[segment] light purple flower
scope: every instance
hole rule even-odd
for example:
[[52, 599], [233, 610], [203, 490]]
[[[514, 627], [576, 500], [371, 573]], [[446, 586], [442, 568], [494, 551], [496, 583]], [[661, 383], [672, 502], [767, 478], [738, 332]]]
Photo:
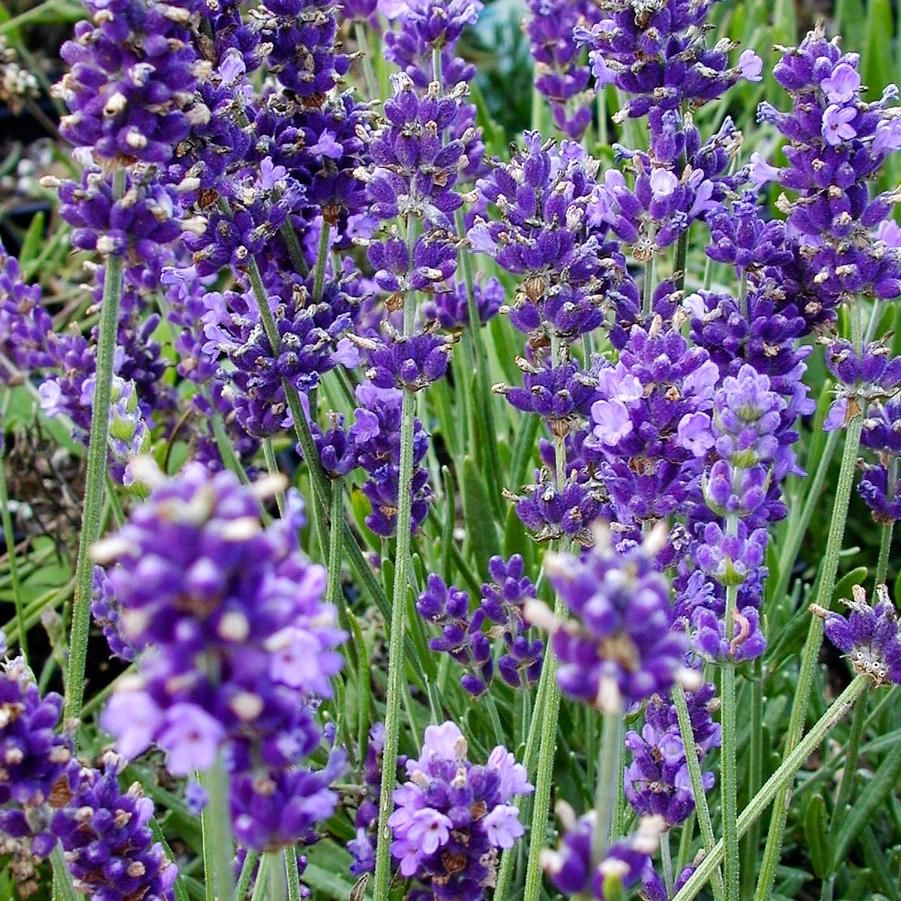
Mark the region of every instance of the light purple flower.
[[339, 160], [344, 154], [344, 149], [342, 144], [335, 139], [335, 133], [326, 128], [319, 137], [318, 141], [309, 148], [309, 152], [318, 158], [328, 157], [333, 160]]
[[519, 813], [517, 808], [510, 805], [498, 805], [485, 817], [484, 824], [490, 843], [494, 846], [504, 849], [512, 848], [516, 840], [524, 834], [524, 828], [519, 819]]
[[749, 178], [752, 184], [759, 188], [760, 187], [771, 182], [775, 182], [779, 180], [781, 174], [780, 169], [772, 165], [758, 152], [751, 153], [750, 161]]
[[592, 406], [591, 411], [594, 424], [593, 433], [599, 440], [608, 445], [616, 445], [633, 430], [633, 425], [627, 407], [619, 400], [598, 400]]
[[763, 62], [759, 55], [752, 50], [747, 49], [739, 56], [738, 67], [741, 73], [742, 77], [751, 82], [757, 82], [762, 80]]
[[678, 437], [681, 445], [691, 452], [694, 456], [699, 458], [705, 456], [707, 452], [716, 443], [712, 432], [710, 418], [705, 412], [695, 412], [683, 416], [678, 425]]
[[166, 723], [156, 742], [167, 752], [167, 768], [173, 775], [180, 776], [188, 775], [194, 771], [205, 771], [214, 764], [220, 743], [224, 737], [224, 729], [220, 723], [195, 704], [181, 703], [173, 706], [166, 715]]
[[149, 695], [143, 691], [128, 691], [124, 690], [113, 694], [101, 717], [101, 724], [104, 730], [116, 737], [116, 750], [127, 759], [133, 759], [149, 747], [162, 721], [162, 713]]
[[658, 168], [653, 171], [650, 177], [650, 186], [654, 200], [662, 200], [672, 195], [678, 186], [679, 180], [673, 173], [668, 170]]
[[880, 225], [876, 232], [876, 239], [883, 242], [887, 246], [893, 248], [901, 248], [901, 227], [892, 220], [884, 220]]
[[277, 187], [278, 183], [285, 179], [287, 175], [287, 170], [284, 166], [275, 165], [270, 157], [266, 156], [260, 163], [260, 185], [265, 190], [272, 190]]
[[834, 146], [839, 144], [843, 141], [853, 139], [857, 133], [852, 123], [858, 114], [854, 108], [843, 107], [833, 104], [824, 111], [822, 131], [823, 136], [827, 143]]
[[860, 76], [856, 69], [847, 63], [840, 63], [835, 67], [830, 77], [823, 80], [821, 86], [827, 98], [831, 104], [844, 104], [856, 97], [861, 84]]

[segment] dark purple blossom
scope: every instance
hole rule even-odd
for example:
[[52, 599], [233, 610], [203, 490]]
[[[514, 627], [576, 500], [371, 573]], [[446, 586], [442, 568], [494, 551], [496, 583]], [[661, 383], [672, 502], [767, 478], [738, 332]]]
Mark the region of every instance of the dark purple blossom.
[[567, 618], [559, 622], [542, 602], [534, 601], [526, 605], [526, 618], [551, 633], [550, 646], [559, 660], [558, 681], [564, 693], [605, 711], [618, 711], [651, 695], [668, 691], [680, 673], [685, 645], [682, 634], [670, 630], [673, 620], [667, 582], [654, 568], [651, 544], [636, 546], [623, 555], [613, 550], [607, 530], [597, 529], [595, 545], [579, 557], [559, 553], [545, 559], [548, 576], [570, 613]]
[[203, 104], [194, 104], [198, 56], [190, 27], [192, 14], [188, 5], [117, 0], [88, 4], [94, 24], [84, 21], [76, 25], [74, 39], [66, 42], [59, 53], [70, 68], [58, 89], [72, 112], [60, 122], [64, 137], [77, 146], [89, 146], [99, 158], [131, 162], [137, 160], [165, 165], [172, 158], [177, 144], [188, 136], [193, 122], [202, 123], [211, 115]]
[[584, 815], [577, 820], [569, 805], [558, 805], [564, 831], [557, 851], [545, 850], [542, 854], [542, 863], [545, 872], [560, 892], [569, 897], [579, 896], [603, 901], [608, 896], [605, 892], [616, 886], [620, 893], [638, 883], [658, 846], [660, 834], [666, 829], [662, 817], [647, 817], [639, 821], [636, 832], [607, 846], [600, 862], [593, 863], [593, 835], [595, 827], [595, 812]]
[[[625, 796], [638, 816], [661, 815], [669, 828], [683, 823], [695, 806], [685, 747], [681, 735], [675, 707], [656, 694], [649, 700], [645, 712], [645, 723], [640, 733], [631, 731], [625, 735], [625, 745], [633, 757], [625, 770]], [[706, 752], [720, 744], [720, 729], [710, 716], [716, 706], [714, 686], [708, 682], [695, 692], [687, 693], [687, 702], [694, 740], [694, 750], [700, 764]], [[708, 771], [702, 773], [702, 783], [706, 792], [714, 785], [714, 774]]]
[[98, 901], [124, 901], [136, 897], [166, 901], [174, 896], [173, 886], [177, 873], [176, 866], [166, 859], [161, 843], [155, 843], [148, 824], [155, 807], [136, 781], [124, 794], [119, 788], [118, 775], [123, 762], [111, 754], [106, 760], [103, 772], [73, 764], [67, 773], [67, 789], [71, 798], [66, 807], [56, 812], [51, 822], [51, 832], [62, 844], [69, 869], [73, 876], [76, 890]]
[[865, 590], [860, 586], [855, 586], [853, 599], [845, 602], [851, 612], [846, 616], [816, 607], [811, 608], [814, 613], [825, 618], [825, 634], [832, 643], [847, 656], [855, 672], [868, 676], [875, 685], [901, 684], [901, 631], [896, 610], [888, 594], [886, 586], [877, 586], [877, 602], [872, 606], [867, 603]]

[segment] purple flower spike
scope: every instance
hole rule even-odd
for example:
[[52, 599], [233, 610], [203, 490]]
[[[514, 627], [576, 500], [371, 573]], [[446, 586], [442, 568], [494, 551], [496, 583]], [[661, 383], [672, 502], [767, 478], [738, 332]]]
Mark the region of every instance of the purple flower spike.
[[[633, 757], [625, 772], [625, 795], [638, 816], [661, 815], [669, 828], [684, 821], [695, 807], [685, 748], [681, 736], [675, 707], [656, 694], [649, 700], [645, 714], [645, 724], [640, 734], [634, 731], [626, 733], [625, 744]], [[700, 763], [707, 751], [720, 745], [720, 727], [711, 719], [711, 712], [718, 706], [713, 685], [706, 683], [695, 692], [686, 693], [697, 758]], [[701, 777], [706, 792], [714, 785], [713, 772], [704, 772]]]
[[612, 549], [607, 530], [599, 527], [595, 530], [595, 545], [580, 558], [557, 553], [545, 559], [549, 578], [573, 616], [558, 622], [543, 603], [536, 600], [526, 604], [526, 617], [551, 633], [550, 647], [559, 660], [558, 679], [563, 692], [603, 710], [618, 711], [655, 693], [667, 692], [679, 675], [685, 646], [683, 634], [670, 630], [673, 620], [666, 580], [653, 568], [653, 553], [660, 536], [659, 531], [647, 543], [621, 555]]
[[[325, 571], [307, 560], [297, 545], [303, 514], [298, 495], [290, 492], [285, 518], [264, 529], [260, 521], [259, 497], [274, 488], [270, 483], [253, 490], [242, 485], [230, 471], [212, 474], [200, 464], [188, 464], [176, 478], [166, 480], [148, 460], [137, 460], [136, 477], [154, 490], [117, 534], [93, 548], [95, 559], [118, 564], [107, 573], [125, 637], [139, 650], [136, 677], [113, 696], [102, 716], [103, 727], [115, 736], [121, 752], [131, 758], [154, 743], [167, 753], [166, 765], [175, 776], [210, 768], [221, 753], [227, 756], [233, 791], [235, 829], [244, 841], [261, 848], [301, 839], [328, 806], [329, 769], [319, 774], [299, 766], [322, 742], [309, 702], [331, 695], [331, 678], [340, 670], [342, 658], [335, 649], [346, 637], [335, 625], [336, 609], [323, 601]], [[277, 813], [288, 811], [276, 827]]]
[[877, 603], [871, 607], [867, 602], [865, 590], [860, 586], [855, 586], [853, 599], [845, 602], [851, 613], [846, 617], [813, 605], [811, 609], [813, 613], [825, 619], [825, 634], [834, 645], [847, 656], [855, 672], [868, 676], [876, 686], [887, 684], [901, 684], [901, 627], [896, 609], [889, 596], [885, 585], [877, 586]]
[[467, 742], [454, 722], [426, 728], [420, 759], [406, 761], [406, 771], [410, 781], [394, 791], [394, 811], [388, 821], [393, 833], [391, 851], [402, 876], [415, 879], [425, 890], [444, 901], [462, 898], [483, 899], [487, 888], [495, 882], [499, 850], [510, 849], [525, 831], [512, 800], [532, 791], [524, 769], [507, 750], [499, 746], [492, 751], [485, 766], [471, 763], [467, 756]]
[[636, 832], [606, 848], [602, 860], [596, 864], [592, 864], [595, 817], [594, 811], [584, 815], [577, 820], [571, 808], [561, 801], [557, 809], [564, 832], [557, 851], [542, 851], [542, 864], [545, 872], [560, 892], [567, 897], [577, 896], [604, 901], [608, 892], [615, 883], [620, 892], [636, 884], [641, 878], [659, 844], [659, 836], [667, 829], [663, 818], [658, 816], [645, 817], [639, 821]]

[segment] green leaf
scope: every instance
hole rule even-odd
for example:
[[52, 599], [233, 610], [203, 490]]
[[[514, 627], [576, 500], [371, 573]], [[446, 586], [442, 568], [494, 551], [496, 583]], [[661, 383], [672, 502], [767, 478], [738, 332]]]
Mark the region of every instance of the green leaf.
[[463, 476], [463, 504], [465, 520], [468, 526], [470, 542], [479, 570], [487, 573], [487, 562], [490, 557], [500, 553], [500, 546], [488, 496], [483, 479], [473, 459], [468, 456], [464, 459]]
[[815, 874], [821, 879], [828, 875], [830, 870], [831, 858], [828, 840], [828, 833], [825, 801], [821, 795], [812, 795], [809, 801], [804, 816], [804, 833], [811, 861]]
[[515, 554], [520, 554], [528, 565], [531, 558], [532, 546], [526, 531], [512, 504], [508, 509], [505, 523], [503, 543], [504, 547], [504, 555], [509, 558]]
[[852, 593], [852, 588], [856, 585], [862, 584], [866, 580], [868, 573], [868, 567], [861, 566], [854, 569], [844, 575], [837, 583], [833, 592], [832, 599], [833, 606], [839, 600], [850, 598]]
[[25, 269], [28, 263], [37, 256], [41, 248], [44, 234], [45, 216], [43, 211], [39, 211], [32, 218], [25, 236], [23, 240], [19, 259], [20, 265]]
[[877, 810], [889, 794], [894, 790], [901, 775], [901, 744], [896, 744], [885, 757], [872, 779], [847, 813], [837, 838], [833, 854], [833, 867], [837, 868], [841, 865], [851, 847], [860, 836], [865, 826], [872, 822]]
[[864, 83], [868, 87], [867, 100], [877, 100], [882, 95], [882, 86], [890, 79], [893, 71], [892, 42], [894, 33], [892, 9], [892, 0], [869, 0], [867, 12], [867, 31], [863, 42], [862, 75]]

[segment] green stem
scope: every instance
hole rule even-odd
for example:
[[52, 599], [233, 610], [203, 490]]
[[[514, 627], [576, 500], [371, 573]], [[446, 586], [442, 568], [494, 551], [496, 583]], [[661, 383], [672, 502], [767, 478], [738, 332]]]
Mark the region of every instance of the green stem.
[[51, 855], [51, 862], [53, 877], [53, 898], [62, 901], [78, 901], [79, 896], [74, 887], [72, 876], [67, 864], [65, 854], [61, 844], [57, 842]]
[[[530, 728], [526, 742], [522, 762], [528, 773], [531, 773], [534, 760], [539, 747], [539, 724], [542, 719], [549, 681], [545, 674], [545, 668], [543, 668], [539, 680]], [[504, 901], [512, 876], [513, 866], [518, 855], [519, 848], [515, 847], [504, 851], [501, 861], [494, 896], [495, 901]], [[518, 796], [514, 802], [521, 813], [525, 804], [525, 796]]]
[[[533, 720], [540, 725], [540, 739], [530, 831], [525, 885], [523, 901], [539, 901], [543, 876], [540, 857], [544, 844], [553, 776], [560, 697], [560, 690], [556, 680], [557, 658], [549, 652], [543, 661], [542, 678], [547, 680], [545, 706], [539, 719], [537, 712]], [[558, 595], [555, 606], [555, 615], [560, 618], [564, 613], [563, 603]]]
[[[848, 425], [830, 527], [816, 601], [819, 606], [828, 609], [831, 604], [838, 569], [863, 422], [863, 415], [857, 414]], [[813, 683], [818, 655], [823, 635], [823, 619], [812, 615], [802, 655], [785, 745], [785, 752], [790, 754], [798, 744], [805, 724], [809, 698]], [[770, 826], [755, 895], [756, 901], [766, 901], [770, 897], [780, 856], [789, 803], [790, 790], [786, 786], [778, 794], [774, 802]]]
[[889, 558], [892, 540], [893, 526], [893, 522], [889, 522], [882, 525], [880, 539], [880, 547], [875, 576], [875, 585], [881, 585], [886, 582]]
[[287, 878], [288, 895], [289, 901], [300, 901], [301, 897], [301, 887], [295, 847], [292, 845], [284, 849], [285, 863], [285, 867]]
[[267, 901], [285, 901], [287, 892], [285, 856], [284, 849], [264, 852], [264, 858], [268, 863], [267, 869], [268, 873], [268, 888]]
[[676, 248], [674, 264], [674, 270], [678, 275], [676, 281], [676, 289], [680, 291], [684, 290], [686, 277], [687, 255], [689, 235], [690, 228], [686, 228], [679, 236]]
[[[874, 584], [877, 586], [885, 583], [887, 578], [889, 557], [891, 548], [894, 522], [890, 520], [881, 526], [880, 547], [875, 576]], [[887, 496], [892, 497], [896, 495], [898, 490], [898, 462], [896, 457], [892, 455], [888, 464], [887, 481]]]
[[[722, 736], [721, 759], [721, 800], [725, 856], [724, 873], [724, 901], [736, 901], [740, 896], [740, 865], [737, 826], [736, 696], [734, 659], [730, 656], [721, 665], [721, 720]], [[731, 637], [734, 633], [733, 615], [736, 609], [737, 585], [728, 585], [726, 591], [725, 618], [725, 635]]]
[[[751, 688], [750, 758], [748, 774], [747, 797], [752, 798], [761, 785], [763, 765], [763, 698], [764, 680], [762, 662], [758, 659], [754, 665], [754, 676]], [[755, 823], [745, 837], [742, 870], [742, 897], [752, 897], [756, 876], [756, 866], [759, 849], [759, 823]]]
[[322, 299], [324, 287], [326, 269], [330, 244], [330, 238], [331, 226], [323, 219], [321, 224], [318, 248], [314, 271], [313, 294], [313, 301], [318, 304]]
[[671, 897], [673, 889], [673, 868], [670, 843], [670, 831], [666, 830], [660, 838], [661, 864], [666, 894], [667, 898]]
[[253, 873], [255, 867], [259, 858], [257, 852], [248, 849], [240, 872], [236, 889], [236, 901], [246, 901], [247, 893]]
[[260, 857], [259, 865], [251, 897], [251, 901], [269, 901], [271, 859], [269, 855], [265, 853]]
[[[740, 836], [744, 834], [755, 820], [759, 818], [778, 793], [793, 782], [796, 773], [829, 732], [837, 725], [857, 698], [866, 691], [870, 683], [866, 676], [858, 675], [807, 734], [794, 748], [738, 817], [737, 830]], [[690, 901], [698, 895], [713, 873], [723, 860], [724, 845], [721, 839], [704, 858], [687, 882], [674, 897], [673, 901]]]
[[202, 782], [207, 791], [208, 799], [201, 815], [207, 897], [213, 901], [231, 901], [235, 896], [234, 881], [232, 867], [234, 848], [232, 839], [228, 779], [220, 756], [212, 768], [202, 775]]
[[[701, 834], [704, 851], [710, 853], [715, 844], [715, 838], [700, 766], [697, 753], [686, 753], [686, 761], [688, 766], [699, 827]], [[682, 742], [685, 749], [696, 748], [695, 740], [684, 690], [678, 682], [673, 689], [672, 696], [677, 714]], [[713, 875], [712, 884], [716, 901], [720, 901], [724, 896], [721, 870], [717, 868]]]
[[362, 22], [354, 21], [354, 34], [359, 50], [362, 55], [362, 64], [365, 81], [370, 100], [374, 100], [380, 97], [378, 81], [376, 74], [372, 65], [371, 54], [366, 28]]
[[28, 663], [28, 654], [27, 631], [24, 615], [24, 605], [19, 576], [14, 532], [9, 507], [9, 499], [5, 471], [5, 455], [0, 451], [0, 513], [7, 552], [15, 610], [18, 640], [18, 644], [23, 658]]
[[[404, 636], [406, 631], [407, 594], [411, 575], [411, 520], [412, 506], [411, 487], [413, 472], [413, 438], [415, 394], [406, 389], [403, 393], [401, 414], [395, 563], [389, 644], [388, 677], [385, 711], [385, 728], [374, 881], [374, 901], [387, 901], [391, 878], [390, 829], [386, 821], [392, 813], [401, 722], [401, 706], [406, 672]], [[404, 298], [403, 335], [408, 338], [414, 331], [415, 295], [409, 291]], [[414, 233], [411, 221], [408, 225], [408, 252], [412, 255]]]
[[866, 719], [866, 696], [860, 696], [855, 703], [846, 747], [844, 768], [835, 804], [832, 820], [830, 824], [830, 847], [835, 847], [838, 830], [846, 812], [846, 808], [852, 796], [856, 775], [862, 736]]
[[[268, 438], [263, 441], [264, 456], [268, 471], [270, 475], [279, 475], [280, 471], [271, 438]], [[276, 493], [276, 501], [280, 517], [284, 518], [286, 514], [286, 498], [283, 490], [279, 489]]]
[[592, 862], [595, 866], [601, 862], [610, 842], [614, 807], [616, 802], [617, 784], [620, 768], [620, 758], [623, 747], [623, 717], [621, 712], [609, 713], [605, 712], [602, 717], [602, 727], [601, 744], [598, 760], [595, 799], [595, 810], [596, 816], [592, 840]]
[[[85, 665], [89, 635], [93, 568], [89, 553], [90, 548], [100, 537], [106, 469], [112, 379], [123, 283], [123, 256], [110, 256], [107, 261], [100, 318], [96, 365], [96, 377], [87, 460], [83, 514], [76, 568], [75, 588], [67, 670], [64, 715], [65, 720], [78, 720], [83, 706]], [[113, 176], [112, 193], [114, 200], [121, 198], [125, 187], [125, 170], [120, 168]]]

